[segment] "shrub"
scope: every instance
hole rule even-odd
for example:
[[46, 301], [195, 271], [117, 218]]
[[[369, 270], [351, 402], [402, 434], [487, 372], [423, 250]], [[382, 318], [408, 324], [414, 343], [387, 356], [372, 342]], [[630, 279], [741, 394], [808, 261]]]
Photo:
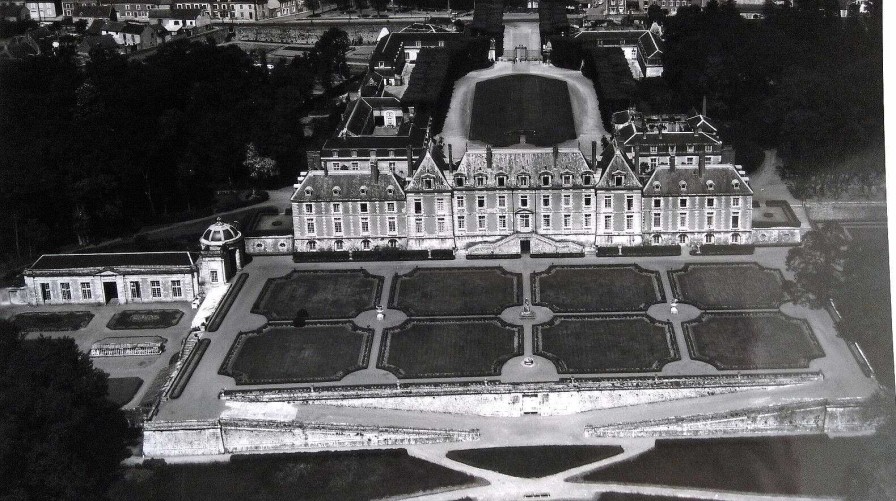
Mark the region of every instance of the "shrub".
[[293, 261], [297, 263], [306, 262], [315, 262], [348, 261], [350, 258], [350, 253], [347, 251], [317, 251], [315, 252], [295, 252], [293, 255]]
[[726, 245], [708, 244], [706, 245], [701, 245], [699, 254], [693, 248], [690, 252], [690, 255], [751, 255], [754, 253], [755, 247], [754, 245]]
[[517, 259], [521, 258], [521, 254], [493, 254], [471, 255], [467, 255], [466, 258], [469, 259]]
[[[622, 247], [622, 252], [621, 256], [629, 256], [633, 257], [644, 256], [677, 256], [681, 255], [681, 247], [678, 245], [644, 245], [636, 246]], [[620, 256], [618, 246], [609, 246], [607, 247], [598, 247], [596, 253], [597, 257], [613, 257]]]
[[575, 253], [545, 253], [531, 254], [531, 258], [568, 258], [583, 257], [585, 256], [584, 252], [579, 252]]

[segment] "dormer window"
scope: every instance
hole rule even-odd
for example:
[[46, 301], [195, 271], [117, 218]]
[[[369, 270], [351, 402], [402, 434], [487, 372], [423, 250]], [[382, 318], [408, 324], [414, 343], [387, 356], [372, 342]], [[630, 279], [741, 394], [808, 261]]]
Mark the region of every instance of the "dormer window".
[[433, 188], [433, 180], [430, 178], [424, 178], [423, 181], [423, 185], [424, 189], [428, 190], [432, 190]]
[[338, 196], [341, 195], [341, 188], [337, 186], [335, 186], [334, 188], [333, 186], [332, 192], [334, 196]]
[[684, 181], [680, 181], [679, 183], [679, 187], [681, 191], [686, 191], [687, 187], [687, 183]]
[[368, 190], [366, 186], [361, 186], [359, 190], [361, 196], [366, 196]]
[[740, 181], [736, 180], [732, 180], [732, 188], [736, 190], [740, 189]]
[[711, 180], [707, 180], [706, 183], [707, 190], [712, 191], [714, 190], [714, 182]]
[[587, 186], [592, 184], [593, 180], [593, 178], [591, 174], [583, 174], [582, 179], [583, 184]]
[[506, 176], [504, 175], [500, 175], [496, 176], [496, 183], [498, 187], [505, 187], [506, 185]]
[[306, 197], [307, 196], [311, 196], [313, 193], [313, 189], [310, 187], [306, 187], [304, 191]]
[[385, 61], [379, 61], [378, 63], [378, 67], [380, 68], [384, 68], [385, 66]]
[[522, 175], [518, 176], [517, 181], [518, 186], [523, 187], [528, 187], [529, 185], [529, 177], [526, 175]]
[[358, 155], [358, 151], [356, 150], [351, 150], [351, 156], [353, 157], [357, 157]]
[[387, 195], [391, 195], [390, 196], [394, 194], [394, 189], [391, 185], [387, 187], [386, 191]]
[[705, 148], [705, 152], [712, 152], [712, 146], [710, 145], [706, 145]]
[[542, 174], [541, 177], [541, 185], [544, 187], [550, 186], [551, 182], [551, 176], [548, 174]]
[[690, 153], [694, 153], [695, 151], [695, 146], [693, 145], [687, 145], [687, 152]]
[[624, 183], [625, 176], [621, 174], [614, 174], [614, 186], [617, 187], [621, 187], [625, 184]]
[[458, 187], [463, 187], [465, 183], [465, 180], [463, 176], [455, 176], [455, 186]]
[[478, 187], [484, 187], [486, 184], [486, 177], [483, 175], [479, 175], [475, 176], [475, 186]]
[[563, 174], [562, 179], [562, 184], [565, 186], [571, 186], [572, 184], [572, 175], [570, 174]]
[[660, 191], [661, 189], [661, 184], [657, 181], [656, 180], [653, 184], [653, 189], [656, 191]]

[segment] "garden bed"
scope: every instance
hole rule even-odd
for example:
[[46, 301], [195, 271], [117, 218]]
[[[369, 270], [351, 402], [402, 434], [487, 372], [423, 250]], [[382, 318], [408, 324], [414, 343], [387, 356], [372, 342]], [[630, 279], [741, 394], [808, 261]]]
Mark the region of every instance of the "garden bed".
[[106, 326], [109, 330], [163, 329], [172, 327], [178, 324], [184, 314], [181, 310], [175, 309], [162, 309], [160, 310], [150, 309], [144, 310], [125, 310], [115, 314], [109, 321]]
[[668, 271], [673, 293], [679, 300], [705, 310], [758, 309], [777, 309], [787, 298], [783, 290], [784, 278], [779, 270], [765, 268], [755, 263], [724, 263], [722, 264], [688, 264], [683, 269]]
[[587, 312], [624, 312], [645, 311], [653, 304], [664, 301], [664, 294], [661, 287], [659, 272], [647, 270], [635, 265], [618, 266], [613, 264], [600, 266], [552, 266], [543, 272], [533, 274], [532, 287], [532, 302], [549, 307], [554, 313]]
[[298, 312], [303, 309], [307, 311], [309, 319], [350, 319], [367, 310], [373, 309], [378, 301], [383, 283], [383, 277], [372, 275], [363, 270], [347, 270], [343, 271], [294, 271], [283, 277], [270, 279], [266, 282], [251, 311], [264, 316], [272, 321], [285, 320], [292, 321]]
[[31, 312], [19, 313], [12, 318], [12, 322], [21, 330], [25, 332], [64, 331], [73, 331], [85, 328], [90, 322], [94, 316], [91, 312], [85, 311], [62, 311], [58, 312]]
[[453, 450], [445, 454], [449, 459], [478, 468], [486, 469], [507, 475], [524, 478], [538, 478], [543, 477], [602, 460], [623, 453], [623, 448], [619, 446], [555, 445], [547, 446], [499, 447], [492, 448]]
[[507, 272], [501, 268], [417, 268], [407, 275], [397, 277], [393, 282], [389, 303], [391, 308], [399, 309], [411, 316], [480, 315], [499, 315], [506, 307], [522, 304], [522, 279], [520, 275]]

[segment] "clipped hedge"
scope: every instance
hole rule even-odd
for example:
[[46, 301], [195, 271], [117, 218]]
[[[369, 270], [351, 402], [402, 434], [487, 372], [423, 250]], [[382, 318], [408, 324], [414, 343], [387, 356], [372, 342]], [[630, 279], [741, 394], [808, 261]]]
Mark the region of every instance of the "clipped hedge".
[[753, 245], [731, 245], [707, 244], [699, 246], [700, 252], [698, 254], [695, 249], [690, 250], [690, 255], [750, 255], [754, 254], [755, 246]]
[[180, 372], [173, 383], [170, 398], [175, 399], [179, 398], [183, 392], [188, 382], [199, 363], [202, 357], [210, 344], [210, 339], [204, 337], [196, 344], [182, 367]]
[[297, 263], [306, 262], [331, 262], [346, 261], [350, 260], [350, 253], [347, 251], [318, 251], [313, 252], [293, 252], [293, 261]]
[[622, 247], [622, 255], [619, 254], [619, 248], [616, 246], [597, 247], [596, 252], [597, 257], [637, 257], [641, 256], [645, 257], [652, 256], [677, 256], [681, 255], [681, 247], [678, 245], [643, 245], [639, 246], [634, 246]]
[[431, 259], [438, 260], [451, 260], [455, 259], [455, 255], [453, 250], [449, 249], [436, 249], [431, 251]]
[[518, 253], [514, 254], [489, 254], [467, 255], [466, 258], [469, 259], [517, 259], [521, 258], [521, 254]]
[[425, 260], [429, 258], [429, 254], [427, 250], [408, 250], [387, 247], [385, 248], [368, 251], [354, 251], [351, 258], [356, 261], [398, 261], [421, 260]]
[[530, 257], [535, 258], [580, 258], [585, 256], [585, 252], [580, 252], [576, 253], [545, 253], [531, 254]]

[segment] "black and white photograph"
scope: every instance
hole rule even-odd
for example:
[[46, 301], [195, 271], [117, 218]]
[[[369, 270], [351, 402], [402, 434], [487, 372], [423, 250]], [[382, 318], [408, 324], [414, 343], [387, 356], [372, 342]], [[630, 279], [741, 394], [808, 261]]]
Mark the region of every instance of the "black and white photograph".
[[896, 501], [896, 408], [890, 255], [887, 181], [885, 122], [885, 25], [883, 0], [0, 0], [0, 501], [268, 501], [291, 500]]

